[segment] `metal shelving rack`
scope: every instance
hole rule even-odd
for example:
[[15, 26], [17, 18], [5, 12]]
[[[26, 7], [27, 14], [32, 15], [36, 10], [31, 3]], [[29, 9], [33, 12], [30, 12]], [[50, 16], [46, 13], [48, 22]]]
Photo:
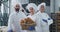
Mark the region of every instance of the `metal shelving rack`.
[[53, 23], [50, 28], [51, 28], [50, 31], [53, 32], [60, 32], [60, 13], [51, 13], [51, 16], [54, 21], [53, 22]]

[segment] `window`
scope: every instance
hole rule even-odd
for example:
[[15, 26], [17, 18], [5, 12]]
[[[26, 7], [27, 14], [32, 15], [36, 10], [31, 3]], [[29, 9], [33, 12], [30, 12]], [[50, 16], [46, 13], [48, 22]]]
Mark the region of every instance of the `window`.
[[47, 6], [50, 6], [50, 0], [29, 0], [30, 3], [34, 3], [38, 5], [39, 4], [43, 2], [45, 2]]

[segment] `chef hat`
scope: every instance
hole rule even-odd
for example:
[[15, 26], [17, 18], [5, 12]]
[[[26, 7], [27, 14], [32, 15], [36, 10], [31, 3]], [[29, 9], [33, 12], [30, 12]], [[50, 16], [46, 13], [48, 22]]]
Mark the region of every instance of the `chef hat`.
[[37, 5], [33, 3], [29, 3], [26, 7], [26, 10], [27, 8], [29, 12], [31, 10], [28, 8], [32, 7], [33, 8], [35, 13], [37, 12]]
[[46, 7], [46, 3], [42, 2], [44, 3], [39, 4], [37, 10], [40, 10], [41, 6], [43, 5], [45, 9]]

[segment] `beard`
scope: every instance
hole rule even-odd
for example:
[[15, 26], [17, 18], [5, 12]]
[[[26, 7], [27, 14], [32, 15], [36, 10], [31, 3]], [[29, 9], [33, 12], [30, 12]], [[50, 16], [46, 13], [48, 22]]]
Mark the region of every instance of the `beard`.
[[19, 12], [19, 8], [18, 8], [14, 10], [17, 12]]

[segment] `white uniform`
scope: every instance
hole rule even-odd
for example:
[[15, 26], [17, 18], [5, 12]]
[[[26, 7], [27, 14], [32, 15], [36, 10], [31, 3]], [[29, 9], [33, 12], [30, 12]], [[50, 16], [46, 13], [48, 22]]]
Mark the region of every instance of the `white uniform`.
[[[49, 25], [53, 23], [53, 20], [47, 15], [49, 14], [43, 13], [38, 12], [36, 15], [34, 15], [37, 25], [36, 28], [37, 29], [36, 32], [49, 32]], [[43, 21], [43, 19], [44, 19], [44, 20]]]
[[[31, 6], [34, 10], [34, 14], [32, 16], [31, 14], [26, 17], [29, 17], [33, 20], [35, 21], [33, 16], [37, 11], [37, 5], [33, 3], [29, 3], [26, 7], [26, 10], [27, 8], [30, 13], [30, 8]], [[31, 31], [27, 30], [27, 32], [37, 32], [35, 30]]]
[[53, 20], [49, 17], [47, 13], [42, 13], [40, 14], [42, 21], [41, 20], [42, 26], [42, 28], [43, 32], [49, 32], [49, 25], [53, 23]]
[[53, 20], [49, 17], [47, 13], [42, 12], [41, 14], [40, 9], [43, 4], [44, 8], [46, 8], [46, 4], [44, 3], [40, 3], [42, 4], [39, 4], [38, 8], [39, 12], [35, 15], [36, 19], [34, 20], [37, 20], [37, 23], [39, 27], [36, 27], [39, 29], [35, 31], [40, 32], [49, 32], [49, 25], [53, 23]]
[[20, 20], [26, 17], [24, 13], [20, 11], [20, 12], [17, 13], [17, 12], [14, 13], [9, 16], [8, 25], [8, 31], [11, 30], [15, 31], [16, 32], [26, 32], [26, 30], [21, 30]]

